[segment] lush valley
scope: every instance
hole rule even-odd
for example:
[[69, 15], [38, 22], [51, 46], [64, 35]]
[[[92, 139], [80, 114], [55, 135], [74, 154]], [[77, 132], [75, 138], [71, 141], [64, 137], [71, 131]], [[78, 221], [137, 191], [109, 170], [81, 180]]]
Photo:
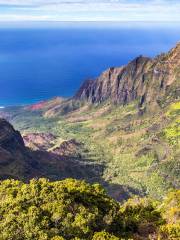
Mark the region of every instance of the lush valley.
[[[11, 107], [1, 111], [1, 115], [11, 121], [15, 128], [21, 131], [27, 146], [33, 150], [38, 151], [45, 151], [43, 159], [47, 159], [47, 155], [56, 155], [58, 159], [65, 157], [66, 161], [62, 160], [65, 165], [67, 160], [71, 162], [72, 166], [76, 159], [77, 168], [89, 168], [91, 173], [79, 174], [79, 171], [68, 174], [63, 172], [59, 173], [56, 168], [57, 160], [54, 161], [54, 166], [44, 167], [44, 172], [39, 176], [44, 176], [52, 179], [61, 179], [66, 176], [86, 179], [91, 182], [99, 181], [107, 188], [111, 195], [120, 200], [120, 192], [124, 193], [125, 198], [132, 194], [147, 195], [160, 199], [169, 188], [179, 188], [179, 161], [180, 157], [179, 146], [179, 114], [180, 108], [179, 95], [179, 86], [180, 78], [179, 74], [180, 60], [180, 44], [179, 44], [166, 54], [163, 54], [154, 59], [139, 57], [124, 67], [107, 69], [100, 77], [93, 81], [86, 81], [81, 87], [75, 96], [70, 99], [63, 99], [58, 97], [48, 101], [25, 107]], [[14, 172], [14, 177], [24, 177]], [[64, 140], [66, 145], [65, 149], [62, 149]], [[50, 162], [47, 160], [43, 160], [44, 164]], [[69, 141], [74, 143], [67, 144]]]
[[[0, 176], [3, 180], [9, 178], [18, 179], [24, 182], [10, 180], [2, 181], [0, 190], [2, 209], [2, 224], [5, 234], [2, 239], [14, 239], [12, 234], [18, 234], [14, 229], [20, 229], [19, 239], [86, 239], [147, 239], [149, 234], [153, 239], [169, 239], [178, 239], [179, 233], [178, 227], [179, 221], [178, 205], [174, 208], [174, 204], [179, 204], [179, 193], [172, 189], [179, 189], [180, 133], [180, 44], [166, 54], [162, 54], [154, 59], [139, 57], [123, 67], [109, 69], [96, 79], [85, 82], [73, 98], [68, 99], [56, 98], [29, 106], [21, 107], [8, 107], [0, 111], [0, 116], [7, 119], [11, 124], [4, 120], [0, 120]], [[34, 180], [28, 185], [22, 183], [38, 177], [44, 177], [54, 181], [69, 178], [82, 179], [92, 184], [98, 182], [108, 191], [109, 195], [120, 202], [136, 195], [143, 197], [147, 196], [154, 199], [153, 204], [143, 198], [137, 201], [130, 200], [123, 206], [108, 197], [98, 185], [90, 185], [74, 180], [67, 180], [52, 183], [45, 180]], [[65, 208], [68, 201], [69, 207], [63, 211], [67, 213], [67, 226], [63, 214], [56, 210]], [[146, 236], [140, 233], [141, 223], [145, 224], [143, 229], [150, 229]], [[162, 201], [169, 191], [173, 191], [162, 205], [157, 201]], [[15, 221], [17, 210], [23, 208], [25, 212], [20, 211], [21, 216]], [[30, 221], [24, 229], [20, 226], [25, 219]], [[38, 222], [33, 234], [29, 229]], [[163, 205], [171, 212], [160, 210]], [[168, 198], [173, 198], [173, 208], [171, 205]], [[59, 226], [59, 219], [56, 223], [56, 218], [63, 220]], [[11, 212], [14, 205], [16, 212]], [[51, 201], [58, 203], [52, 206]], [[30, 188], [34, 189], [31, 196]], [[107, 210], [103, 212], [102, 205]], [[12, 229], [7, 230], [12, 223]], [[47, 199], [45, 198], [43, 194], [47, 194]], [[56, 199], [61, 199], [59, 204]], [[99, 221], [100, 226], [95, 225]], [[21, 134], [14, 129], [20, 130]], [[20, 198], [24, 193], [24, 198]]]

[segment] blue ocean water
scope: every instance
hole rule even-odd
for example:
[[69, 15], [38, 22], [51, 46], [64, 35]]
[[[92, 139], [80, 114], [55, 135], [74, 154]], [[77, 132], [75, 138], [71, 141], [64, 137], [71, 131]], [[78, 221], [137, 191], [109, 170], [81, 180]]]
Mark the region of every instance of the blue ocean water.
[[86, 27], [86, 23], [80, 26], [76, 22], [76, 27], [65, 25], [51, 28], [50, 26], [46, 27], [30, 27], [26, 28], [14, 27], [0, 27], [0, 106], [23, 104], [27, 104], [57, 96], [72, 96], [86, 78], [94, 78], [99, 75], [102, 71], [111, 66], [119, 66], [125, 64], [137, 56], [143, 55], [152, 57], [162, 52], [166, 52], [176, 44], [180, 39], [180, 25], [167, 25], [149, 26], [138, 26], [138, 24], [134, 26], [118, 25], [113, 26], [104, 24], [99, 24], [98, 27], [94, 25]]

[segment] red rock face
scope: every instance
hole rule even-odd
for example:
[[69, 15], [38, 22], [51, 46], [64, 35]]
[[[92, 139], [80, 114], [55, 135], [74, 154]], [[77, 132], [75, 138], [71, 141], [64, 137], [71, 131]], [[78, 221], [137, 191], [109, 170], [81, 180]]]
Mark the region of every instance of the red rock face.
[[46, 151], [50, 153], [54, 154], [58, 156], [75, 157], [79, 156], [79, 152], [83, 146], [84, 145], [78, 142], [74, 139], [67, 140], [62, 142], [58, 144], [56, 142], [56, 136], [50, 133], [29, 133], [25, 135], [24, 134], [23, 138], [26, 146], [31, 149], [37, 151]]
[[46, 109], [52, 108], [58, 105], [59, 104], [60, 104], [66, 99], [59, 97], [55, 97], [55, 98], [45, 101], [40, 102], [35, 104], [29, 105], [31, 106], [26, 106], [25, 109], [33, 111], [44, 110], [48, 110]]
[[34, 104], [28, 107], [27, 109], [30, 110], [34, 111], [35, 110], [39, 110], [43, 108], [46, 104], [46, 102], [39, 102], [41, 103]]
[[53, 142], [56, 138], [53, 134], [49, 133], [31, 133], [24, 135], [23, 138], [26, 146], [32, 148], [34, 150], [40, 150], [42, 151], [47, 150], [53, 146]]

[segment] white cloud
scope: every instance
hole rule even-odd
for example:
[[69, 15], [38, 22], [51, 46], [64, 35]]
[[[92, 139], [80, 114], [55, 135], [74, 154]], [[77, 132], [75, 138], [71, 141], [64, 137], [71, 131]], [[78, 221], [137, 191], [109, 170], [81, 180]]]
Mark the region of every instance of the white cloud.
[[180, 21], [180, 1], [176, 0], [0, 0], [0, 21], [9, 21], [7, 20], [16, 21], [84, 21]]

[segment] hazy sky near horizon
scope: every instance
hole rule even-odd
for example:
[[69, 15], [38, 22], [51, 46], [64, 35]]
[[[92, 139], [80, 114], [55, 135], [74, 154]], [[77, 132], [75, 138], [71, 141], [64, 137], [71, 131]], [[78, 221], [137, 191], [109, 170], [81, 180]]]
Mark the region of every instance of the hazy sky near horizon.
[[165, 22], [180, 21], [180, 0], [0, 0], [0, 22], [33, 21], [159, 21]]

